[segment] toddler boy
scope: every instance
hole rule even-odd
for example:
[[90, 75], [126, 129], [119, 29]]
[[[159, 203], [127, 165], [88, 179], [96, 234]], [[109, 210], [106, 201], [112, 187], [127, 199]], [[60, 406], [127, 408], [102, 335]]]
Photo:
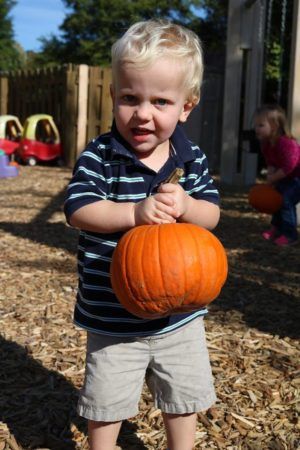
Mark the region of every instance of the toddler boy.
[[[75, 311], [75, 323], [87, 330], [87, 349], [85, 383], [79, 398], [78, 413], [89, 420], [89, 438], [91, 450], [114, 450], [122, 421], [136, 415], [144, 379], [152, 393], [156, 407], [161, 409], [166, 429], [169, 450], [191, 450], [194, 446], [197, 412], [208, 408], [216, 401], [205, 338], [203, 319], [206, 309], [154, 320], [141, 319], [132, 315], [123, 308], [115, 296], [110, 283], [110, 264], [113, 250], [124, 232], [137, 225], [190, 222], [212, 230], [217, 225], [219, 218], [218, 193], [209, 174], [206, 157], [201, 150], [187, 139], [179, 123], [185, 121], [199, 101], [203, 69], [201, 45], [198, 38], [193, 32], [167, 21], [151, 20], [134, 24], [112, 47], [112, 69], [113, 77], [111, 93], [113, 103], [114, 121], [111, 132], [98, 137], [87, 146], [76, 163], [65, 203], [65, 211], [68, 222], [81, 230], [78, 249], [79, 286]], [[177, 166], [185, 172], [177, 184], [163, 183]]]

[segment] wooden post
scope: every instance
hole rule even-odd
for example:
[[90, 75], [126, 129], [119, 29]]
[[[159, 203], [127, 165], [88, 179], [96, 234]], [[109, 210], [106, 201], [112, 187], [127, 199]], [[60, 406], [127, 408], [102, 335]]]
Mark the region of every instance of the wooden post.
[[62, 126], [62, 142], [64, 150], [64, 157], [66, 165], [72, 168], [77, 158], [77, 129], [78, 107], [77, 95], [78, 85], [78, 66], [74, 66], [70, 64], [67, 67], [65, 74], [65, 98], [63, 103]]
[[7, 108], [8, 102], [8, 78], [6, 77], [2, 77], [1, 75], [0, 80], [0, 114], [3, 115], [7, 114], [8, 112]]
[[291, 61], [290, 66], [289, 90], [288, 107], [288, 117], [291, 130], [292, 133], [300, 143], [300, 0], [294, 0], [293, 20], [292, 31], [292, 37], [290, 61]]
[[89, 69], [89, 94], [88, 109], [87, 140], [89, 141], [97, 136], [110, 130], [112, 119], [112, 104], [110, 96], [111, 68], [91, 67]]
[[223, 110], [222, 131], [221, 170], [221, 181], [230, 184], [234, 183], [236, 175], [237, 154], [238, 146], [238, 135], [241, 91], [242, 61], [242, 51], [240, 47], [240, 31], [241, 15], [240, 0], [229, 0], [228, 8], [227, 29], [226, 64], [224, 90]]
[[113, 117], [112, 108], [112, 103], [110, 93], [110, 87], [112, 80], [111, 68], [102, 68], [102, 85], [101, 108], [101, 132], [104, 133], [110, 130], [112, 122]]
[[[291, 131], [300, 144], [300, 0], [294, 0], [293, 21], [292, 36], [290, 74], [289, 92], [288, 113]], [[300, 201], [296, 206], [297, 222], [298, 226], [300, 226]]]
[[223, 109], [221, 167], [221, 181], [230, 184], [250, 184], [255, 181], [254, 175], [256, 170], [254, 156], [248, 152], [247, 143], [241, 142], [240, 131], [252, 128], [252, 117], [255, 109], [260, 102], [262, 73], [265, 6], [266, 0], [257, 0], [245, 2], [238, 0], [229, 0], [228, 13], [226, 63]]
[[87, 122], [87, 113], [88, 91], [88, 76], [89, 70], [88, 65], [79, 65], [78, 80], [78, 108], [77, 131], [76, 154], [78, 156], [84, 148], [86, 144]]

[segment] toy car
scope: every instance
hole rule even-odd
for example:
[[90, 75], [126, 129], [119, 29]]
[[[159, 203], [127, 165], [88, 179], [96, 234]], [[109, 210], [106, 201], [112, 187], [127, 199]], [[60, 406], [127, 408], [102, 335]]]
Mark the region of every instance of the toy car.
[[20, 138], [23, 131], [23, 128], [17, 116], [11, 115], [0, 115], [0, 147], [5, 153], [9, 157], [11, 157], [16, 149], [19, 145]]
[[60, 164], [62, 163], [62, 149], [59, 132], [51, 115], [43, 114], [37, 114], [30, 116], [26, 119], [22, 136], [18, 147], [15, 152], [16, 160], [22, 162], [31, 166], [35, 166], [39, 162], [49, 162], [55, 160]]

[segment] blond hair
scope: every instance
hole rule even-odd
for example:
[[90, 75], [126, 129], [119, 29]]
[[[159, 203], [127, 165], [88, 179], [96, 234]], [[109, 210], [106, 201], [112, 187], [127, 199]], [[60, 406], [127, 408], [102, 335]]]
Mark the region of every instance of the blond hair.
[[268, 122], [272, 127], [274, 129], [272, 139], [276, 139], [281, 136], [286, 136], [292, 139], [292, 136], [288, 126], [287, 120], [285, 112], [283, 108], [276, 104], [265, 104], [258, 108], [257, 109], [254, 114], [254, 118], [262, 118], [268, 121]]
[[138, 68], [142, 69], [150, 65], [159, 58], [166, 57], [176, 60], [181, 64], [184, 81], [184, 87], [187, 91], [187, 98], [189, 101], [198, 102], [200, 95], [200, 91], [203, 75], [203, 61], [201, 44], [200, 40], [196, 34], [190, 30], [166, 20], [147, 20], [149, 21], [138, 22], [131, 26], [123, 36], [112, 45], [112, 63], [113, 83], [119, 67], [123, 64], [133, 64]]

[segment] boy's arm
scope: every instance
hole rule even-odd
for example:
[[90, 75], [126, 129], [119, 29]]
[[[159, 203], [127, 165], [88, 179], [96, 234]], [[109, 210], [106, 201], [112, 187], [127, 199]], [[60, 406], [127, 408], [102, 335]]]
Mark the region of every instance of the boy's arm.
[[135, 226], [145, 224], [151, 224], [172, 223], [176, 221], [175, 217], [175, 209], [173, 203], [173, 199], [169, 196], [164, 196], [164, 202], [159, 201], [162, 197], [160, 193], [145, 199], [137, 203], [130, 202], [122, 203], [118, 203], [108, 200], [96, 201], [83, 206], [75, 211], [69, 218], [69, 222], [73, 227], [93, 232], [104, 233], [112, 233], [121, 231], [125, 231]]
[[184, 222], [193, 223], [203, 227], [209, 230], [214, 229], [217, 225], [219, 221], [220, 217], [220, 210], [219, 206], [215, 204], [205, 200], [195, 199], [191, 196], [187, 195], [185, 212], [178, 218], [178, 222]]
[[76, 228], [82, 229], [93, 232], [106, 233], [110, 233], [127, 230], [135, 225], [134, 206], [135, 204], [130, 202], [122, 203], [116, 203], [109, 200], [102, 200], [88, 204], [76, 210], [71, 216], [69, 220], [70, 225]]

